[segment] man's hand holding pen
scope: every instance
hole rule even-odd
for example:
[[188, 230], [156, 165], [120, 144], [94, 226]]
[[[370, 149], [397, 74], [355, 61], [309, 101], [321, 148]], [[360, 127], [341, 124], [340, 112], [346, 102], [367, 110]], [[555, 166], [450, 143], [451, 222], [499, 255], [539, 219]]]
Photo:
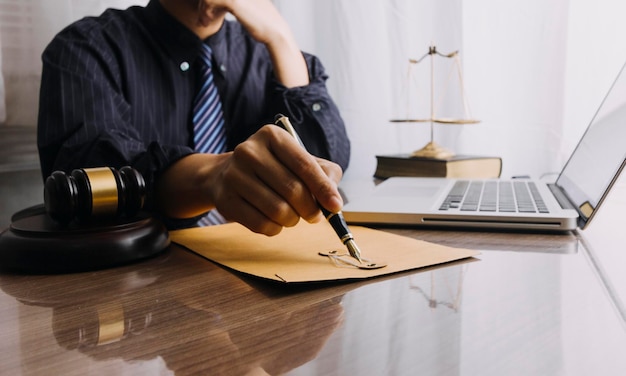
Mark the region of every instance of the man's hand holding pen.
[[272, 124], [266, 125], [230, 152], [219, 154], [190, 154], [171, 165], [162, 177], [156, 191], [162, 212], [174, 218], [187, 218], [199, 215], [215, 208], [229, 221], [238, 222], [253, 231], [271, 236], [279, 233], [283, 227], [295, 226], [301, 217], [310, 222], [323, 220], [317, 202], [335, 213], [341, 210], [343, 202], [337, 186], [342, 176], [341, 167], [330, 161], [314, 157], [296, 143], [290, 134]]
[[322, 219], [317, 202], [321, 203], [331, 211], [339, 212], [344, 204], [336, 186], [342, 175], [341, 168], [334, 163], [313, 156], [299, 146], [288, 133], [273, 125], [266, 125], [246, 141], [237, 146], [230, 157], [219, 169], [217, 181], [222, 182], [212, 189], [212, 200], [222, 215], [227, 219], [239, 222], [253, 231], [269, 235], [278, 234], [283, 227], [290, 227], [298, 223], [300, 216], [311, 223]]
[[[328, 222], [329, 222], [342, 243], [346, 246], [350, 255], [360, 263], [362, 262], [360, 249], [357, 245], [351, 232], [350, 231], [341, 211], [335, 211], [328, 208], [318, 201], [318, 206]], [[287, 117], [281, 114], [277, 114], [275, 118], [275, 124], [286, 130], [299, 145], [304, 150], [305, 146], [291, 123]]]

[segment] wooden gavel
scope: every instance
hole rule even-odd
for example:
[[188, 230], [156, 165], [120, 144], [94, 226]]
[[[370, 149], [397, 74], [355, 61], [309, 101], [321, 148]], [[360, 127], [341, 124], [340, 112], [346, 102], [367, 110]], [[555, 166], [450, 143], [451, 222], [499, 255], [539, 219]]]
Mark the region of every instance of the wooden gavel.
[[145, 182], [142, 175], [136, 170], [126, 165], [119, 170], [108, 167], [77, 169], [73, 170], [69, 175], [62, 171], [55, 171], [46, 179], [44, 190], [44, 204], [48, 216], [61, 224], [67, 224], [72, 221], [85, 222], [100, 219], [107, 219], [123, 217], [133, 218], [143, 207], [146, 194]]

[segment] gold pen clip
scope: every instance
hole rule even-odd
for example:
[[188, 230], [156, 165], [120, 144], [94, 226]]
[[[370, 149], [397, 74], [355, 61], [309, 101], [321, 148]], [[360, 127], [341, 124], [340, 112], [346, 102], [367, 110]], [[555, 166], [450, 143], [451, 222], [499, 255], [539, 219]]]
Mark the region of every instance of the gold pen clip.
[[366, 270], [370, 270], [382, 268], [388, 265], [386, 263], [378, 262], [373, 262], [365, 258], [361, 258], [362, 263], [358, 263], [350, 254], [346, 253], [341, 253], [336, 250], [332, 250], [325, 252], [319, 252], [319, 255], [327, 257], [338, 267], [353, 267]]

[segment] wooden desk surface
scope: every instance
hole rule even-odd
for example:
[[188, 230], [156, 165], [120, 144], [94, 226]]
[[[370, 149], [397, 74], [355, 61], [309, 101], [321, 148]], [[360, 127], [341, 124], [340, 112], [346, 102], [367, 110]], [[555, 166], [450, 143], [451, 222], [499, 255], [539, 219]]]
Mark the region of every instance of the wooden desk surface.
[[0, 374], [115, 375], [261, 374], [320, 375], [603, 375], [626, 374], [626, 317], [623, 309], [626, 298], [625, 260], [626, 233], [623, 223], [611, 222], [626, 210], [626, 190], [622, 188], [588, 230], [578, 234], [550, 235], [414, 230], [400, 229], [390, 231], [434, 242], [483, 250], [477, 259], [362, 282], [296, 287], [261, 281], [233, 273], [175, 245], [156, 258], [128, 266], [95, 272], [53, 276], [32, 276], [0, 274]]

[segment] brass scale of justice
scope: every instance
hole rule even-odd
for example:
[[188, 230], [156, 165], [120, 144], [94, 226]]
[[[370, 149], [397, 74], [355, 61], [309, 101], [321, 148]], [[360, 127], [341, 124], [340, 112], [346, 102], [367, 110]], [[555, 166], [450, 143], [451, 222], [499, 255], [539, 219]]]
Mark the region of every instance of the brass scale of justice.
[[[407, 78], [407, 115], [408, 113], [410, 88], [413, 77], [413, 67], [423, 61], [426, 57], [430, 57], [430, 117], [421, 119], [413, 118], [395, 119], [390, 120], [390, 122], [399, 123], [430, 123], [430, 141], [422, 148], [411, 153], [410, 156], [414, 157], [436, 159], [446, 159], [454, 156], [454, 153], [438, 144], [434, 140], [434, 123], [449, 124], [474, 124], [481, 121], [471, 118], [468, 103], [466, 97], [461, 65], [458, 50], [447, 54], [443, 54], [438, 51], [435, 45], [431, 45], [427, 53], [418, 59], [409, 59]], [[449, 75], [449, 79], [455, 67], [458, 74], [460, 89], [461, 100], [463, 105], [464, 116], [461, 118], [442, 118], [435, 115], [434, 87], [435, 67], [434, 60], [435, 56], [454, 59], [454, 64]]]

